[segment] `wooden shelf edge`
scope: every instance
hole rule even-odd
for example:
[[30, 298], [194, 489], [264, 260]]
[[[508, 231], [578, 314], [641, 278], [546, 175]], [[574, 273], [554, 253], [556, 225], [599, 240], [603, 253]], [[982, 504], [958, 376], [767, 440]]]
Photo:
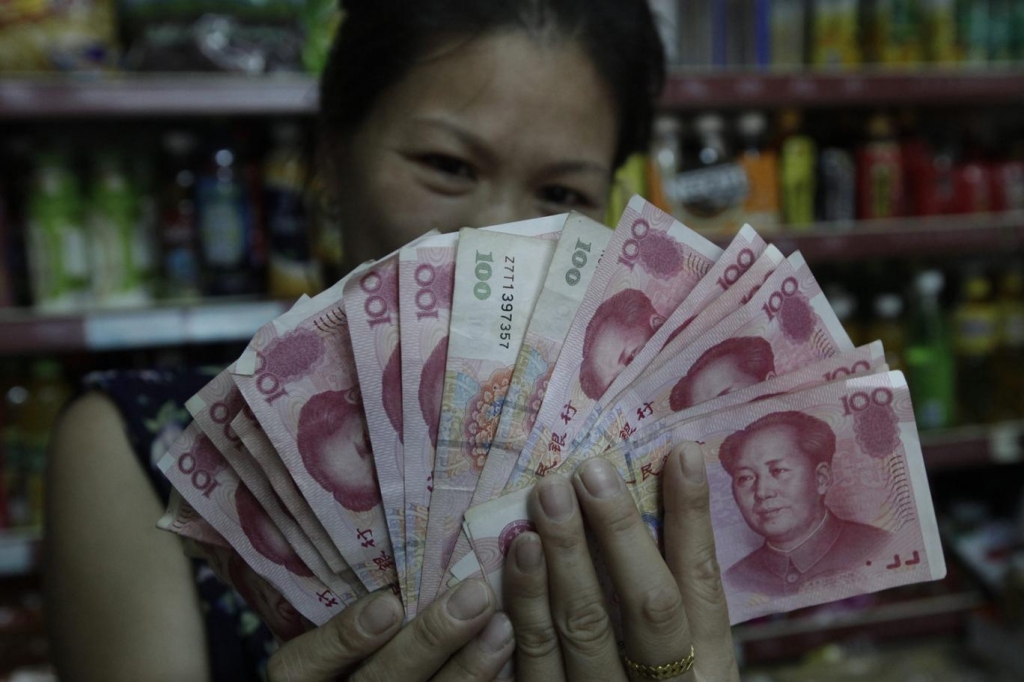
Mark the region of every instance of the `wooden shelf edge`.
[[[119, 73], [106, 75], [85, 74], [57, 75], [24, 74], [0, 76], [0, 119], [100, 117], [215, 116], [238, 115], [313, 115], [318, 108], [317, 77], [304, 74], [275, 74], [267, 76], [246, 76], [230, 74]], [[757, 108], [944, 104], [959, 105], [1024, 101], [1024, 64], [953, 68], [927, 68], [895, 71], [877, 68], [854, 71], [771, 71], [741, 70], [673, 71], [668, 78], [659, 108], [668, 112], [715, 108]]]

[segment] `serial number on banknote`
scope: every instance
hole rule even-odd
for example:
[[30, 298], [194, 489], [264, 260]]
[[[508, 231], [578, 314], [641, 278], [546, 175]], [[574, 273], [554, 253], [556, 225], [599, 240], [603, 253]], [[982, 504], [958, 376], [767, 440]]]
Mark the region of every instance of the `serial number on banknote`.
[[[504, 256], [503, 272], [501, 276], [500, 318], [499, 329], [499, 346], [505, 349], [510, 347], [513, 318], [514, 304], [515, 272], [515, 256]], [[477, 281], [474, 287], [474, 295], [481, 301], [488, 300], [492, 294], [492, 288], [490, 282], [494, 275], [494, 258], [493, 253], [482, 253], [478, 251], [476, 255], [476, 261], [475, 274]]]

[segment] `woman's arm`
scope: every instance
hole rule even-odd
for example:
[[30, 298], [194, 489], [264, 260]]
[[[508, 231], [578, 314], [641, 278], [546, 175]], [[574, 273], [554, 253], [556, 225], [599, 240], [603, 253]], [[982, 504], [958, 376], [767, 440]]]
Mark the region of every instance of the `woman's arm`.
[[190, 565], [175, 537], [154, 527], [164, 508], [129, 446], [120, 414], [110, 399], [94, 393], [72, 403], [55, 431], [47, 482], [45, 582], [46, 612], [54, 657], [61, 679], [112, 682], [126, 681], [191, 680], [201, 682], [209, 678], [207, 649], [202, 618]]

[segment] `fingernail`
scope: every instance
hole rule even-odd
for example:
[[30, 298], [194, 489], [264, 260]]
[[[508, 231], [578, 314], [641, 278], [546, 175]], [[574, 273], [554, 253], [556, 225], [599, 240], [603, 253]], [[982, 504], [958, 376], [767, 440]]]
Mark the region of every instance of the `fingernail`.
[[539, 485], [539, 490], [538, 494], [541, 507], [546, 516], [553, 521], [560, 522], [565, 520], [571, 516], [573, 509], [572, 491], [568, 482], [565, 478], [556, 475], [545, 478]]
[[579, 477], [590, 494], [598, 498], [606, 498], [612, 496], [620, 491], [620, 479], [614, 468], [605, 460], [598, 458], [593, 458], [583, 464]]
[[384, 633], [394, 625], [399, 619], [398, 611], [394, 600], [388, 596], [382, 596], [375, 599], [365, 607], [359, 617], [359, 624], [366, 632], [376, 635]]
[[509, 619], [505, 614], [499, 612], [492, 617], [485, 628], [480, 635], [481, 643], [485, 649], [495, 652], [500, 651], [506, 647], [511, 639], [513, 634], [513, 630]]
[[489, 593], [485, 585], [477, 580], [469, 580], [459, 585], [448, 600], [446, 607], [449, 614], [457, 620], [469, 620], [483, 613], [488, 607], [490, 603]]
[[515, 545], [515, 559], [517, 568], [524, 573], [530, 573], [539, 569], [543, 560], [543, 554], [539, 537], [532, 535], [523, 535], [518, 538]]
[[683, 475], [691, 484], [700, 485], [704, 483], [706, 478], [705, 466], [699, 448], [695, 447], [683, 447], [680, 458], [682, 466]]

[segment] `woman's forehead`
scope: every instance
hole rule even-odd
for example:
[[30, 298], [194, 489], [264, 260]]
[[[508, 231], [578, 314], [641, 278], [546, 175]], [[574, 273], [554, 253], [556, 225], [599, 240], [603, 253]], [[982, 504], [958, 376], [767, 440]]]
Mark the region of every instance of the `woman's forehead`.
[[464, 129], [495, 144], [503, 142], [520, 144], [528, 135], [536, 140], [547, 135], [574, 138], [566, 141], [566, 146], [583, 144], [607, 147], [609, 156], [614, 150], [616, 130], [614, 98], [582, 46], [571, 40], [538, 39], [523, 31], [512, 31], [483, 36], [470, 40], [452, 43], [451, 49], [439, 51], [411, 68], [404, 78], [383, 94], [370, 120], [414, 126], [435, 122]]

